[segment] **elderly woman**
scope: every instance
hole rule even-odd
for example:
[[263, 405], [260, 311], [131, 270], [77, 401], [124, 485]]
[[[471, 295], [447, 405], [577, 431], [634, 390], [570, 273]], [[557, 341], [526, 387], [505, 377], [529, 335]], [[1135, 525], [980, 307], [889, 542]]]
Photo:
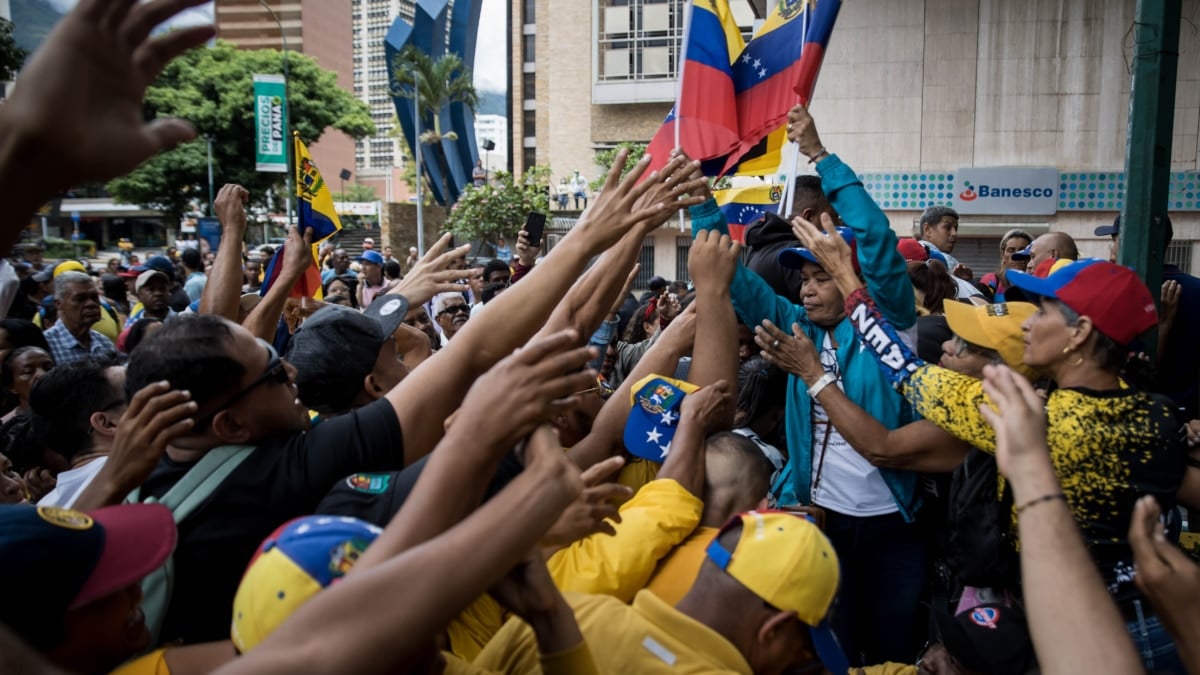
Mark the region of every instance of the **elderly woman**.
[[[1154, 495], [1165, 512], [1174, 508], [1186, 465], [1184, 441], [1172, 404], [1162, 397], [1129, 388], [1118, 376], [1129, 354], [1128, 344], [1158, 322], [1152, 293], [1132, 270], [1101, 260], [1077, 261], [1043, 279], [1012, 270], [1006, 274], [1011, 284], [1039, 302], [1039, 309], [1023, 323], [1024, 343], [1023, 363], [1050, 378], [1056, 385], [1045, 402], [1051, 458], [1063, 490], [1014, 505], [1013, 522], [1036, 511], [1038, 504], [1062, 498], [1070, 505], [1111, 594], [1126, 619], [1128, 628], [1148, 670], [1183, 672], [1173, 643], [1134, 583], [1133, 556], [1126, 538], [1135, 503], [1144, 494]], [[833, 232], [833, 222], [825, 221], [825, 234], [808, 222], [797, 222], [797, 234], [834, 278], [846, 298], [846, 311], [887, 377], [923, 417], [975, 447], [994, 453], [996, 440], [979, 407], [989, 404], [979, 380], [922, 362], [902, 342], [853, 272], [849, 250]]]

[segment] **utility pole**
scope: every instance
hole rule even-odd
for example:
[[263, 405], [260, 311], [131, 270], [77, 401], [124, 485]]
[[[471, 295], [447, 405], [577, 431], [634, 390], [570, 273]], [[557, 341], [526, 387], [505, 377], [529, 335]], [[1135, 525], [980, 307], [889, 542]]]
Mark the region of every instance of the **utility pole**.
[[[1165, 257], [1165, 228], [1166, 224], [1181, 13], [1181, 0], [1138, 0], [1134, 25], [1134, 52], [1127, 134], [1125, 176], [1126, 192], [1121, 221], [1118, 259], [1121, 264], [1135, 269], [1158, 302], [1162, 280], [1162, 267]], [[1146, 349], [1153, 358], [1157, 342], [1152, 333], [1145, 343]]]
[[423, 197], [422, 190], [423, 178], [421, 144], [421, 120], [419, 98], [419, 84], [417, 80], [419, 74], [414, 68], [414, 152], [416, 183], [417, 242], [418, 256], [424, 256], [425, 250], [423, 219]]

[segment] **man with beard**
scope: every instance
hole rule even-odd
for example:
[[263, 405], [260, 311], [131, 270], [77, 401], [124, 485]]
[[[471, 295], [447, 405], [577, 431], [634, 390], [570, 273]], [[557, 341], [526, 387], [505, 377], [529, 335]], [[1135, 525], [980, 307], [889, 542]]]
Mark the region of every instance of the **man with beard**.
[[54, 279], [55, 293], [55, 303], [60, 321], [44, 333], [56, 365], [64, 365], [84, 359], [93, 354], [104, 354], [116, 352], [115, 347], [109, 339], [91, 328], [101, 319], [100, 297], [95, 285], [87, 274], [80, 272], [64, 272]]

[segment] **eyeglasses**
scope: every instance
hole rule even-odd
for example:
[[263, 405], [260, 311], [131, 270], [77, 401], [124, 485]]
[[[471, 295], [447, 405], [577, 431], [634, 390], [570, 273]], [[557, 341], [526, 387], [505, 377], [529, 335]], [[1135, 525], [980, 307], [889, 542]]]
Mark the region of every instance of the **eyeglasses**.
[[462, 313], [470, 313], [470, 308], [466, 303], [457, 305], [445, 307], [442, 311], [439, 312], [437, 316], [440, 317], [447, 314]]
[[263, 373], [248, 385], [237, 392], [220, 406], [196, 421], [195, 429], [201, 429], [210, 422], [221, 411], [229, 408], [257, 388], [267, 383], [284, 384], [291, 380], [285, 363], [271, 344], [262, 338], [256, 338], [256, 342], [265, 349], [268, 355], [268, 361]]

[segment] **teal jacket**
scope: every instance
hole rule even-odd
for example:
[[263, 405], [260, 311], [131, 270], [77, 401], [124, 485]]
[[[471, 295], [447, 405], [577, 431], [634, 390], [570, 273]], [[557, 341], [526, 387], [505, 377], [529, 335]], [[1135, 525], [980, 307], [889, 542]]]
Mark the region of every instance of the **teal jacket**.
[[[823, 190], [845, 224], [855, 231], [859, 258], [867, 288], [886, 317], [901, 331], [912, 327], [916, 321], [915, 298], [904, 260], [896, 250], [897, 239], [884, 212], [875, 204], [851, 168], [831, 154], [816, 164]], [[848, 319], [843, 319], [833, 330], [842, 382], [847, 396], [891, 430], [913, 420], [911, 409], [882, 373], [870, 350], [865, 350]], [[772, 490], [780, 504], [809, 504], [813, 461], [813, 433], [811, 421], [811, 402], [804, 380], [792, 374], [789, 378], [785, 423], [789, 457]], [[756, 327], [766, 318], [788, 333], [795, 322], [816, 345], [822, 345], [827, 331], [808, 320], [805, 309], [791, 298], [779, 297], [762, 278], [739, 263], [730, 287], [735, 309], [745, 324]], [[917, 507], [917, 473], [881, 468], [880, 472], [905, 520], [911, 521]], [[714, 200], [691, 208], [693, 234], [704, 229], [727, 233], [729, 227]]]

